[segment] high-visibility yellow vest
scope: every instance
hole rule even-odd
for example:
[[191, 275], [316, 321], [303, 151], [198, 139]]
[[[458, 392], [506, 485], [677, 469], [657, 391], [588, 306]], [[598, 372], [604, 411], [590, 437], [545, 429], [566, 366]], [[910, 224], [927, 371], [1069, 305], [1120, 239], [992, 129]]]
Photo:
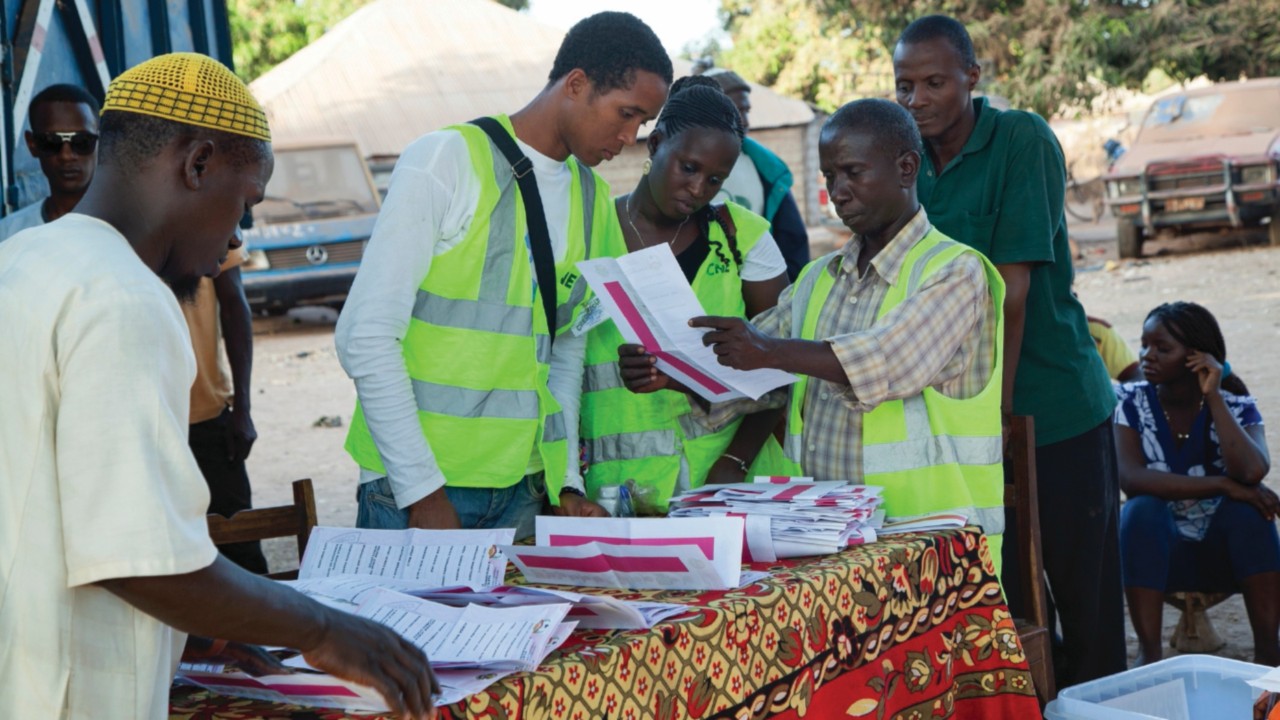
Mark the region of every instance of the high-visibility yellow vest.
[[[904, 516], [962, 507], [987, 535], [992, 558], [999, 572], [1004, 521], [1001, 412], [1004, 283], [994, 266], [982, 255], [933, 229], [908, 252], [896, 283], [890, 287], [877, 312], [878, 321], [919, 288], [935, 272], [964, 253], [972, 253], [982, 261], [996, 314], [995, 356], [990, 379], [977, 395], [964, 399], [950, 398], [930, 387], [909, 398], [883, 402], [863, 417], [863, 482], [884, 487], [884, 507], [890, 515]], [[836, 252], [808, 264], [793, 287], [792, 337], [815, 340], [818, 317], [835, 283], [828, 267]], [[802, 459], [804, 426], [803, 407], [808, 378], [804, 376], [793, 386], [785, 451], [795, 469]]]
[[[542, 460], [549, 497], [556, 505], [569, 460], [563, 412], [547, 387], [551, 342], [528, 245], [525, 211], [511, 167], [481, 128], [469, 124], [450, 128], [464, 136], [481, 190], [475, 213], [463, 241], [433, 258], [428, 275], [420, 285], [408, 330], [401, 344], [423, 432], [450, 487], [503, 488], [522, 480], [536, 448]], [[616, 220], [607, 184], [578, 161], [573, 161], [567, 250], [556, 265], [556, 335], [569, 329], [588, 290], [574, 264], [589, 257], [592, 238], [604, 237]], [[386, 470], [358, 403], [345, 446], [359, 466], [378, 473]], [[497, 119], [511, 132], [510, 119], [499, 115]]]
[[[626, 389], [619, 372], [617, 347], [625, 342], [612, 320], [595, 327], [588, 336], [581, 407], [581, 435], [586, 444], [589, 465], [584, 480], [589, 496], [596, 497], [601, 486], [617, 485], [630, 478], [651, 491], [647, 503], [664, 510], [676, 486], [682, 457], [688, 462], [690, 487], [702, 486], [711, 467], [730, 444], [740, 420], [714, 433], [690, 417], [689, 399], [684, 393], [668, 390], [638, 395]], [[744, 317], [746, 312], [739, 269], [732, 256], [723, 229], [713, 220], [709, 225], [709, 239], [712, 247], [691, 285], [706, 312], [710, 315]], [[727, 205], [736, 229], [737, 248], [744, 258], [770, 227], [767, 220], [730, 201]], [[599, 255], [616, 257], [627, 253], [626, 243], [619, 231], [598, 247]]]

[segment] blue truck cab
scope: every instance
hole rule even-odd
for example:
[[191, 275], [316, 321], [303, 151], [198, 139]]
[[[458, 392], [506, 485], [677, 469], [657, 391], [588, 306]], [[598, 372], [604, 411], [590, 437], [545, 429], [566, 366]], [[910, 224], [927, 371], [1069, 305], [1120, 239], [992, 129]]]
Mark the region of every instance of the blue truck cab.
[[241, 270], [246, 295], [253, 310], [275, 315], [299, 305], [328, 305], [338, 307], [346, 297], [375, 224], [381, 199], [368, 167], [356, 143], [349, 140], [332, 140], [274, 146], [275, 168], [262, 203], [253, 209], [253, 227], [243, 234], [251, 256]]

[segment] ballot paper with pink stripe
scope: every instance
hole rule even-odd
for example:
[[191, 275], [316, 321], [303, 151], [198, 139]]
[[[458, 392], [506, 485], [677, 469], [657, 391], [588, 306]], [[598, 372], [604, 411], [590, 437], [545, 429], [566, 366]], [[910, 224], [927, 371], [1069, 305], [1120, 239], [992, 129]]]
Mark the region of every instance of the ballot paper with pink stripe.
[[707, 485], [672, 497], [669, 512], [672, 518], [685, 519], [731, 517], [745, 520], [744, 562], [772, 562], [778, 559], [835, 553], [849, 546], [873, 542], [885, 514], [879, 509], [882, 489], [876, 486], [854, 485], [839, 481], [815, 481], [810, 477], [784, 477], [761, 476], [753, 483]]
[[758, 398], [770, 390], [795, 382], [796, 376], [778, 370], [768, 369], [741, 371], [720, 364], [713, 350], [702, 343], [702, 336], [707, 330], [688, 326], [688, 319], [706, 314], [667, 244], [662, 244], [615, 258], [602, 258], [579, 262], [578, 267], [601, 303], [602, 307], [628, 343], [642, 344], [657, 360], [658, 368], [710, 401], [719, 402], [742, 397]]
[[536, 546], [503, 546], [502, 551], [522, 572], [527, 580], [535, 583], [614, 588], [708, 590], [737, 588], [741, 580], [741, 564], [744, 526], [742, 518], [724, 517], [694, 520], [665, 518], [575, 518], [539, 516], [537, 520]]

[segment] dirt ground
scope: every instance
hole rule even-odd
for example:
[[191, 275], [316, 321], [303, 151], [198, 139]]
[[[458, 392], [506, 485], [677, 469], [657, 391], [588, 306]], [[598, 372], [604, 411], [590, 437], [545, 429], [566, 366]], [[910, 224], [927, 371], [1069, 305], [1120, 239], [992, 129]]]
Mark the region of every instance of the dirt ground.
[[[1280, 412], [1280, 301], [1280, 248], [1265, 247], [1265, 233], [1222, 233], [1148, 242], [1144, 260], [1115, 262], [1114, 236], [1107, 223], [1073, 229], [1082, 255], [1077, 261], [1077, 292], [1090, 313], [1110, 320], [1135, 350], [1145, 313], [1160, 303], [1178, 299], [1199, 301], [1215, 313], [1223, 327], [1232, 364], [1259, 400], [1263, 414]], [[334, 311], [322, 308], [303, 308], [282, 317], [255, 320], [254, 417], [260, 438], [248, 462], [257, 506], [290, 503], [290, 481], [309, 476], [315, 483], [320, 523], [345, 527], [354, 524], [357, 469], [341, 448], [355, 402], [355, 390], [338, 363], [333, 344]], [[1242, 601], [1238, 595], [1209, 612], [1210, 619], [1227, 643], [1220, 655], [1251, 661], [1252, 641]], [[267, 550], [274, 566], [295, 562], [289, 543], [271, 543]], [[814, 232], [815, 252], [844, 241], [838, 232]], [[1280, 450], [1280, 422], [1268, 426], [1268, 439], [1274, 455]], [[1165, 616], [1167, 638], [1176, 622], [1178, 613], [1169, 607]], [[1280, 474], [1274, 471], [1267, 483], [1280, 490]], [[1130, 659], [1136, 655], [1136, 640], [1129, 630]]]

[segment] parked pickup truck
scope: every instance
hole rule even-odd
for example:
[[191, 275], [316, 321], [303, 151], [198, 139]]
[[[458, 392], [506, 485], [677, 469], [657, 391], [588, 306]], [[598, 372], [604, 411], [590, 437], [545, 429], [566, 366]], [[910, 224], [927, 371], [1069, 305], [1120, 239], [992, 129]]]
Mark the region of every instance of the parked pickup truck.
[[328, 141], [274, 147], [275, 167], [264, 201], [253, 209], [254, 226], [243, 235], [251, 256], [241, 270], [247, 298], [255, 311], [280, 314], [295, 306], [323, 304], [339, 307], [348, 293], [374, 225], [380, 205], [380, 197], [357, 145], [351, 141]]
[[1144, 239], [1162, 228], [1178, 230], [1255, 226], [1267, 221], [1271, 245], [1280, 245], [1280, 175], [1276, 172], [1280, 153], [1280, 78], [1265, 78], [1238, 82], [1224, 83], [1161, 97], [1148, 110], [1133, 146], [1115, 162], [1106, 177], [1107, 201], [1118, 223], [1119, 256], [1128, 258], [1140, 256]]

